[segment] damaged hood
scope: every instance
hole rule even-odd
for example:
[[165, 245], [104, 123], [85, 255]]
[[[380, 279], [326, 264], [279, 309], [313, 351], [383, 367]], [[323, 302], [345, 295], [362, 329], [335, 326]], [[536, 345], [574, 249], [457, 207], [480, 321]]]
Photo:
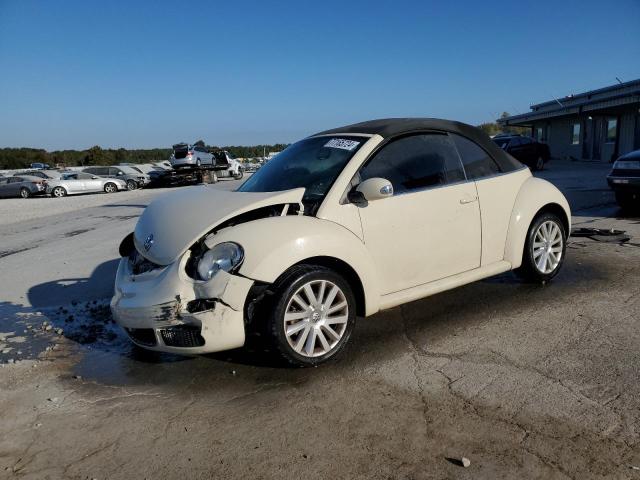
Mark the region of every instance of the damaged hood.
[[199, 186], [185, 188], [163, 195], [149, 204], [139, 219], [134, 232], [134, 242], [138, 251], [151, 261], [160, 265], [167, 265], [175, 261], [195, 242], [219, 224], [240, 214], [259, 208], [281, 204], [300, 204], [305, 190], [301, 188], [278, 192], [268, 192], [260, 193], [227, 191], [207, 186]]

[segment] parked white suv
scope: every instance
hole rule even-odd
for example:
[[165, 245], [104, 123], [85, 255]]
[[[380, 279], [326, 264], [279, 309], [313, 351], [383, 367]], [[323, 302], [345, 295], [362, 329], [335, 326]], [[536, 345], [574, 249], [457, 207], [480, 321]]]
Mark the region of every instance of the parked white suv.
[[190, 166], [214, 165], [214, 155], [208, 152], [206, 148], [198, 145], [191, 145], [184, 143], [181, 143], [173, 145], [173, 152], [170, 158], [171, 167]]

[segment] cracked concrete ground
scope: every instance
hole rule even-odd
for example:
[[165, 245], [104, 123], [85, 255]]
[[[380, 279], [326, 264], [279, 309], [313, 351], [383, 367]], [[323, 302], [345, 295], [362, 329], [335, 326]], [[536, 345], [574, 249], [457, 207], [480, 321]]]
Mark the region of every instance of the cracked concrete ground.
[[[101, 306], [108, 293], [108, 281], [119, 238], [132, 228], [136, 218], [127, 218], [138, 206], [92, 207], [69, 223], [13, 225], [1, 234], [11, 250], [36, 227], [41, 241], [31, 250], [1, 258], [3, 290], [9, 293], [0, 305], [1, 331], [27, 338], [19, 348], [28, 353], [20, 362], [0, 367], [0, 478], [367, 478], [401, 479], [640, 478], [640, 414], [640, 240], [640, 219], [621, 217], [604, 190], [596, 200], [597, 208], [590, 208], [585, 190], [600, 189], [601, 172], [595, 168], [576, 188], [574, 225], [625, 229], [634, 237], [627, 246], [575, 237], [570, 243], [563, 272], [547, 286], [526, 285], [509, 273], [361, 319], [340, 362], [307, 370], [280, 368], [258, 352], [241, 351], [196, 358], [142, 355], [110, 328]], [[15, 266], [60, 248], [58, 242], [72, 243], [82, 266], [62, 256], [52, 260], [51, 272], [16, 271]], [[70, 314], [105, 323], [93, 336], [81, 337], [66, 320]], [[582, 165], [556, 164], [543, 174], [562, 187], [573, 188], [577, 183], [564, 173]], [[113, 233], [107, 253], [90, 246], [86, 258], [80, 249], [107, 232]], [[61, 337], [39, 327], [44, 320], [66, 329]], [[89, 225], [96, 229], [67, 238], [62, 230], [77, 231]], [[450, 459], [469, 458], [472, 466], [463, 468]], [[74, 305], [78, 297], [98, 303]], [[148, 201], [143, 192], [129, 202]], [[1, 337], [0, 342], [9, 346], [12, 337]], [[93, 328], [87, 321], [74, 328]], [[62, 310], [45, 307], [65, 304]]]

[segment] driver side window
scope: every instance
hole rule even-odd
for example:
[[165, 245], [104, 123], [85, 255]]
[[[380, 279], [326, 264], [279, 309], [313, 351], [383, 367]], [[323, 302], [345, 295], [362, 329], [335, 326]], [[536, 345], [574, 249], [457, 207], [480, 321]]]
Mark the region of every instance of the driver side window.
[[412, 135], [395, 140], [383, 147], [360, 171], [360, 182], [375, 177], [385, 178], [392, 183], [395, 194], [399, 194], [466, 180], [461, 163], [454, 145], [447, 134], [430, 133]]

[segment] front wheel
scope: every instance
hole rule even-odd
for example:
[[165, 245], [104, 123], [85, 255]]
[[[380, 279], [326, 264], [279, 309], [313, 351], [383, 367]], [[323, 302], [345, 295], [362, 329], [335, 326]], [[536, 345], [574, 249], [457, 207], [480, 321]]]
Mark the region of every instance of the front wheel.
[[20, 197], [26, 199], [30, 197], [31, 195], [31, 194], [30, 190], [24, 187], [20, 189]]
[[239, 169], [237, 173], [234, 175], [234, 179], [237, 180], [239, 180], [243, 178], [243, 170]]
[[537, 216], [530, 225], [524, 248], [522, 264], [515, 272], [527, 280], [535, 282], [544, 283], [552, 279], [559, 271], [562, 266], [565, 257], [567, 233], [563, 223], [557, 214], [547, 212]]
[[52, 191], [52, 196], [57, 198], [61, 198], [66, 196], [67, 194], [66, 190], [63, 187], [59, 186], [57, 187], [55, 187]]
[[117, 186], [113, 183], [110, 182], [105, 184], [104, 189], [105, 193], [113, 193], [117, 192]]
[[544, 169], [544, 165], [545, 165], [544, 159], [542, 156], [538, 156], [538, 157], [535, 164], [535, 169], [536, 171], [540, 171]]
[[128, 180], [126, 183], [127, 189], [130, 191], [134, 190], [138, 188], [138, 186], [136, 182], [132, 180]]
[[355, 298], [349, 284], [337, 273], [325, 267], [309, 265], [302, 265], [291, 268], [276, 284], [273, 299], [274, 304], [268, 310], [268, 330], [276, 350], [290, 364], [302, 367], [315, 366], [334, 358], [341, 352], [348, 341], [355, 324], [356, 314]]

